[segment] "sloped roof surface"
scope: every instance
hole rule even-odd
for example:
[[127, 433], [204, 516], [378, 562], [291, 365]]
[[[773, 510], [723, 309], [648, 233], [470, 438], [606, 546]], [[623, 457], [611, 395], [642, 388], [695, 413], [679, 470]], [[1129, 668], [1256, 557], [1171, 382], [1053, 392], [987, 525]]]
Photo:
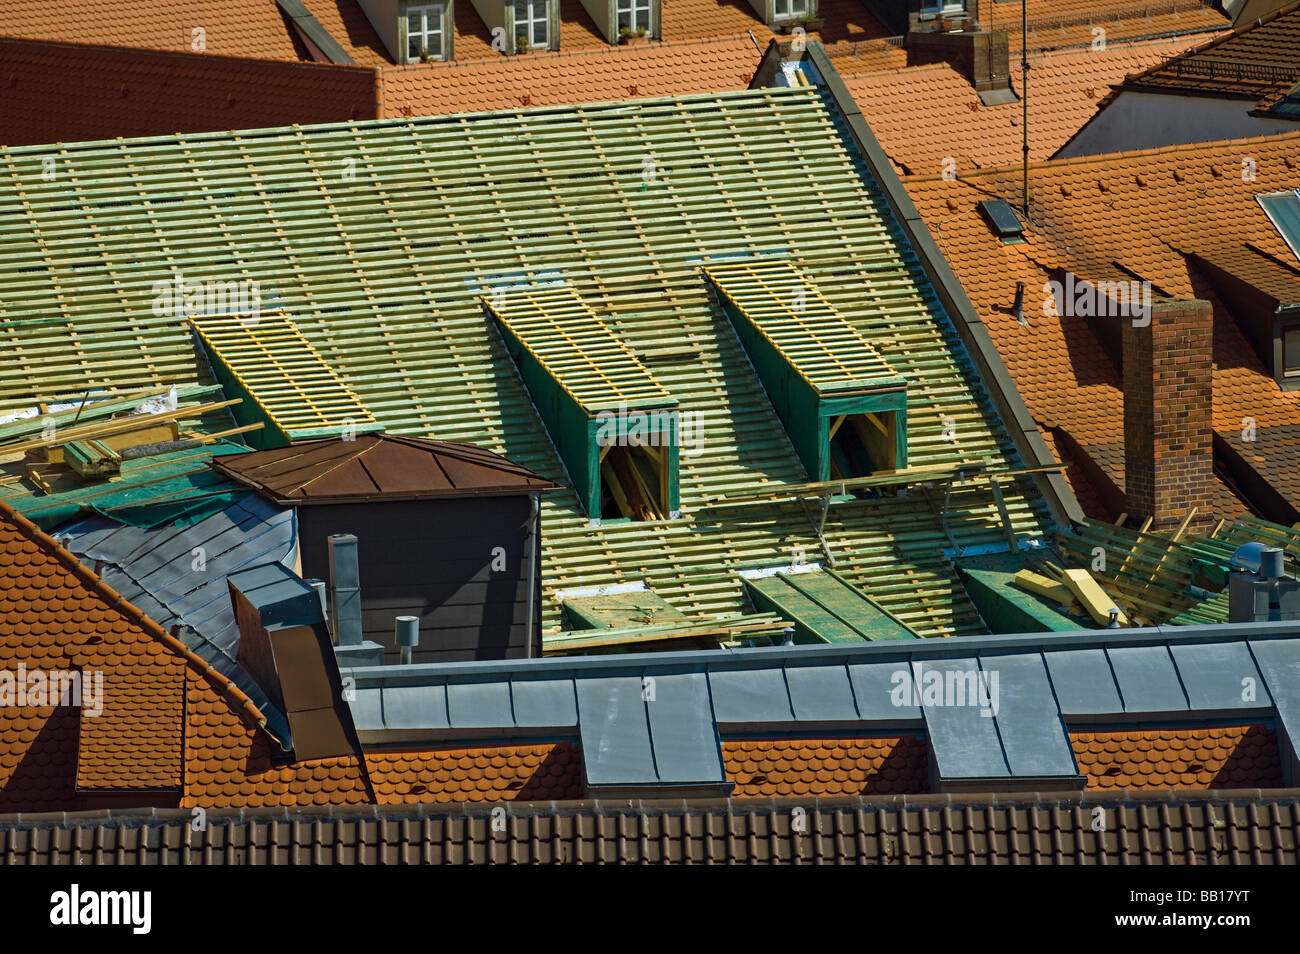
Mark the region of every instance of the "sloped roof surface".
[[886, 737], [779, 740], [728, 740], [723, 742], [723, 755], [727, 776], [736, 783], [731, 798], [789, 798], [918, 794], [930, 791], [926, 741], [916, 736], [890, 736]]
[[1149, 730], [1075, 731], [1071, 735], [1081, 774], [1087, 775], [1089, 789], [1259, 789], [1284, 787], [1276, 732], [1264, 725]]
[[274, 0], [185, 0], [184, 4], [151, 0], [114, 0], [104, 3], [87, 3], [82, 0], [49, 0], [39, 3], [9, 3], [0, 5], [0, 36], [19, 37], [57, 41], [73, 40], [91, 44], [182, 51], [194, 51], [195, 30], [203, 30], [204, 52], [222, 55], [287, 60], [300, 59], [289, 25]]
[[[1210, 300], [1214, 307], [1213, 425], [1217, 433], [1294, 506], [1300, 496], [1300, 393], [1281, 391], [1208, 279], [1187, 256], [1220, 249], [1226, 236], [1253, 243], [1285, 262], [1292, 258], [1254, 196], [1300, 185], [1300, 134], [1287, 134], [1256, 139], [1044, 162], [1031, 167], [1030, 185], [1034, 208], [1024, 244], [1004, 245], [975, 212], [976, 202], [997, 195], [1019, 205], [1021, 169], [1008, 166], [944, 182], [941, 178], [910, 179], [909, 192], [994, 340], [1033, 416], [1043, 429], [1063, 429], [1119, 488], [1123, 486], [1122, 392], [1116, 367], [1084, 322], [1044, 314], [1042, 289], [1056, 267], [1093, 280], [1135, 276], [1152, 282], [1157, 294]], [[1009, 313], [1018, 280], [1026, 281], [1028, 326], [1020, 326]], [[1233, 517], [1244, 509], [1226, 487], [1220, 495], [1221, 516]], [[1255, 441], [1243, 441], [1244, 418], [1256, 421]], [[1243, 156], [1253, 160], [1254, 181], [1243, 181]]]
[[284, 448], [252, 452], [213, 463], [221, 472], [281, 502], [299, 504], [352, 499], [407, 499], [417, 497], [453, 497], [495, 493], [521, 493], [553, 487], [552, 483], [490, 452], [468, 444], [375, 434], [360, 434], [353, 440], [333, 439], [300, 443]]
[[[969, 80], [949, 64], [934, 64], [845, 77], [845, 82], [884, 149], [900, 173], [930, 176], [943, 174], [945, 158], [955, 159], [954, 174], [964, 176], [975, 170], [1018, 162], [1022, 153], [1022, 102], [984, 106]], [[1190, 39], [1180, 38], [1121, 45], [1112, 43], [1104, 51], [1070, 50], [1030, 55], [1029, 144], [1032, 161], [1047, 159], [1093, 116], [1101, 99], [1128, 74], [1158, 62], [1190, 45]], [[1021, 77], [1018, 61], [1011, 68], [1011, 87], [1019, 93]]]
[[747, 35], [696, 41], [597, 47], [574, 52], [565, 44], [560, 52], [503, 57], [490, 52], [491, 59], [468, 61], [460, 54], [454, 63], [392, 67], [383, 71], [383, 116], [425, 115], [463, 111], [516, 109], [522, 106], [548, 106], [746, 89], [762, 54]]
[[[1090, 47], [1098, 38], [1094, 28], [1103, 28], [1106, 43], [1139, 38], [1187, 34], [1225, 29], [1229, 24], [1228, 17], [1212, 5], [1196, 0], [1168, 0], [1157, 4], [1136, 0], [1028, 0], [1028, 49], [1058, 49]], [[1021, 48], [1021, 7], [1020, 3], [979, 0], [979, 20], [985, 28], [1007, 32], [1009, 48], [1017, 53]]]
[[[478, 295], [503, 281], [524, 287], [562, 276], [649, 368], [681, 408], [703, 414], [701, 453], [681, 456], [681, 502], [687, 516], [666, 522], [591, 525], [571, 493], [544, 503], [544, 626], [558, 623], [557, 590], [642, 579], [689, 616], [745, 609], [736, 567], [789, 564], [791, 545], [821, 546], [798, 503], [721, 504], [724, 492], [771, 491], [808, 478], [698, 271], [706, 262], [780, 249], [909, 385], [909, 462], [940, 467], [980, 458], [1006, 469], [1018, 462], [984, 392], [972, 391], [973, 367], [822, 88], [758, 90], [613, 105], [387, 121], [81, 147], [59, 154], [70, 175], [44, 183], [40, 149], [14, 150], [0, 189], [0, 281], [15, 291], [0, 306], [19, 347], [37, 335], [85, 357], [60, 372], [66, 387], [113, 370], [149, 382], [197, 375], [192, 341], [180, 318], [154, 315], [152, 284], [182, 269], [187, 281], [255, 278], [388, 432], [475, 442], [548, 479], [568, 481], [512, 364], [486, 326]], [[843, 574], [924, 635], [961, 634], [982, 629], [973, 608], [953, 586], [942, 548], [951, 544], [922, 495], [899, 496], [832, 508], [824, 533]], [[996, 505], [985, 486], [968, 485], [952, 500], [963, 516], [949, 528], [964, 547], [1005, 541]], [[1004, 489], [1013, 526], [1020, 533], [1041, 533], [1041, 498], [1024, 486]], [[776, 202], [793, 174], [807, 184], [798, 202]], [[325, 174], [354, 160], [355, 176]], [[642, 176], [648, 158], [657, 163], [653, 184]], [[950, 417], [955, 441], [942, 437]]]
[[421, 803], [457, 803], [517, 801], [566, 801], [581, 798], [585, 790], [581, 748], [571, 743], [549, 743], [528, 745], [471, 746], [424, 748], [413, 750], [372, 750], [364, 755], [377, 802], [381, 805]]
[[0, 38], [0, 74], [13, 78], [0, 89], [0, 143], [12, 145], [215, 130], [371, 118], [376, 114], [374, 73], [366, 69], [321, 64], [277, 62], [254, 59]]
[[1225, 36], [1213, 40], [1131, 78], [1125, 85], [1134, 88], [1150, 88], [1204, 92], [1258, 99], [1292, 87], [1300, 78], [1300, 4], [1292, 3], [1258, 21], [1252, 21]]

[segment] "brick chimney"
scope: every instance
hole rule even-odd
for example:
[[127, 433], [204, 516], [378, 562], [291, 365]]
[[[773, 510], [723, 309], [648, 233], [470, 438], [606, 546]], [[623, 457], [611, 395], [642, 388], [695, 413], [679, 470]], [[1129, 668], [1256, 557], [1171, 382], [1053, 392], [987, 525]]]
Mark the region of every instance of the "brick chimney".
[[1159, 300], [1152, 303], [1149, 326], [1137, 326], [1132, 319], [1122, 317], [1126, 510], [1131, 518], [1154, 517], [1152, 529], [1158, 532], [1175, 529], [1193, 506], [1198, 510], [1191, 526], [1199, 527], [1210, 520], [1215, 497], [1212, 436], [1212, 373], [1213, 315], [1210, 303], [1202, 300]]

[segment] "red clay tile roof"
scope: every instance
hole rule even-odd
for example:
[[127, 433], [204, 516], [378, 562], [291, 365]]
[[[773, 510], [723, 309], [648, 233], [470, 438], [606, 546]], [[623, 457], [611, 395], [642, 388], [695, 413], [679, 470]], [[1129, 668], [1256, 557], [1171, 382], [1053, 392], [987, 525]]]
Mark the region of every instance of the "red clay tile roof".
[[114, 0], [89, 4], [83, 0], [43, 0], [39, 3], [13, 2], [0, 4], [0, 36], [190, 52], [194, 51], [194, 30], [202, 29], [207, 54], [297, 61], [303, 56], [294, 39], [295, 32], [274, 0], [186, 0], [182, 3], [159, 0]]
[[845, 795], [915, 794], [929, 791], [928, 772], [928, 750], [925, 741], [915, 736], [805, 740], [729, 740], [723, 742], [723, 755], [726, 777], [736, 783], [731, 797], [746, 798], [831, 797]]
[[[379, 36], [356, 0], [302, 0], [308, 11], [358, 66], [375, 67], [391, 64], [393, 61]], [[468, 7], [472, 12], [472, 4], [467, 2], [457, 6], [457, 15], [462, 7]]]
[[369, 69], [310, 63], [295, 63], [147, 50], [89, 46], [0, 38], [0, 143], [13, 146], [62, 141], [67, 142], [124, 137], [256, 128], [373, 118], [377, 116], [375, 71]]
[[[1300, 180], [1300, 133], [1255, 139], [1043, 162], [1031, 166], [1032, 222], [1026, 227], [1026, 244], [1004, 245], [988, 228], [975, 209], [976, 201], [998, 195], [1019, 207], [1021, 171], [1013, 166], [976, 173], [949, 182], [937, 177], [907, 179], [907, 189], [971, 299], [1040, 427], [1065, 429], [1119, 488], [1123, 486], [1122, 392], [1115, 366], [1083, 322], [1045, 315], [1042, 290], [1055, 265], [1094, 280], [1118, 274], [1117, 262], [1155, 286], [1155, 294], [1208, 299], [1215, 308], [1213, 417], [1216, 433], [1293, 505], [1300, 503], [1300, 393], [1281, 391], [1203, 272], [1184, 255], [1218, 249], [1227, 237], [1280, 253], [1276, 232], [1254, 198], [1257, 193], [1294, 188]], [[1026, 328], [1008, 314], [1019, 279], [1026, 282]], [[1224, 518], [1240, 515], [1242, 505], [1224, 489], [1220, 498]], [[1256, 181], [1242, 181], [1243, 156], [1255, 160]], [[1256, 421], [1256, 441], [1242, 441], [1244, 418]]]
[[383, 116], [396, 116], [510, 109], [746, 89], [760, 58], [747, 35], [687, 44], [644, 43], [626, 46], [605, 46], [583, 52], [547, 52], [489, 59], [473, 63], [462, 62], [389, 68], [383, 71]]
[[[984, 107], [970, 82], [949, 64], [934, 64], [848, 77], [845, 82], [886, 153], [901, 174], [941, 175], [945, 158], [956, 160], [956, 175], [1019, 161], [1022, 154], [1022, 104], [1018, 102]], [[1030, 54], [1029, 144], [1031, 161], [1047, 159], [1092, 117], [1101, 98], [1127, 74], [1158, 62], [1188, 45], [1187, 38], [1111, 46], [1105, 52], [1081, 51]], [[1019, 93], [1020, 73], [1018, 64], [1012, 64], [1012, 87]]]
[[[1064, 49], [1074, 47], [1090, 47], [1095, 38], [1094, 27], [1102, 27], [1107, 44], [1134, 39], [1181, 35], [1226, 29], [1230, 19], [1212, 6], [1197, 0], [1164, 0], [1160, 2], [1139, 0], [1028, 0], [1028, 49]], [[1010, 50], [1021, 50], [1021, 4], [1015, 2], [997, 3], [992, 0], [979, 0], [979, 21], [985, 28], [1007, 32]]]
[[575, 800], [584, 796], [585, 774], [580, 746], [569, 743], [480, 747], [460, 746], [413, 751], [371, 750], [364, 754], [378, 804]]
[[1270, 97], [1295, 85], [1300, 79], [1300, 3], [1293, 3], [1256, 22], [1252, 21], [1236, 30], [1199, 46], [1194, 50], [1131, 78], [1125, 85], [1132, 88], [1199, 91], [1258, 99]]
[[1071, 732], [1071, 739], [1081, 774], [1087, 775], [1087, 789], [1198, 789], [1282, 788], [1284, 784], [1275, 730], [1260, 725], [1211, 728]]

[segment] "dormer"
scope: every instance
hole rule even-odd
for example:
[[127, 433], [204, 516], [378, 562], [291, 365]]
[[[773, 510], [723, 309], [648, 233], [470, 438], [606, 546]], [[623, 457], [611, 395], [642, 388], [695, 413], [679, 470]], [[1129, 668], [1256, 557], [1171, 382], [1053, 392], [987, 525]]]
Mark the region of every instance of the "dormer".
[[907, 381], [891, 369], [874, 347], [827, 302], [814, 284], [787, 261], [769, 259], [710, 265], [703, 270], [751, 362], [811, 481], [847, 480], [907, 467]]
[[810, 21], [817, 19], [819, 0], [749, 0], [751, 7], [769, 28], [778, 29], [802, 26], [808, 29]]
[[583, 6], [603, 36], [612, 44], [637, 38], [659, 39], [661, 33], [660, 0], [582, 0]]
[[454, 0], [356, 0], [396, 63], [403, 64], [448, 60], [453, 58], [453, 44]]
[[681, 442], [681, 416], [676, 401], [658, 383], [636, 356], [568, 285], [501, 288], [481, 301], [496, 327], [565, 468], [584, 511], [593, 523], [609, 520], [665, 520], [679, 516], [679, 450]]
[[494, 46], [501, 46], [504, 53], [522, 53], [541, 50], [558, 50], [560, 38], [560, 0], [469, 0], [494, 38]]

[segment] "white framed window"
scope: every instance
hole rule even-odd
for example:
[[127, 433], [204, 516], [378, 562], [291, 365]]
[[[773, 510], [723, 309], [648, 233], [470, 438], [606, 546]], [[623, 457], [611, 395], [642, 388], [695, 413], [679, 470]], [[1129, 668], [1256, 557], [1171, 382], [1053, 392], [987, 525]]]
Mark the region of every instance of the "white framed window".
[[407, 25], [408, 62], [419, 62], [423, 60], [435, 60], [445, 58], [445, 34], [446, 8], [444, 4], [433, 4], [420, 6], [408, 7], [406, 15]]
[[948, 15], [960, 14], [964, 13], [966, 8], [964, 0], [922, 0], [921, 13], [935, 15], [943, 14]]
[[808, 0], [774, 0], [774, 19], [782, 20], [808, 15]]
[[515, 37], [526, 36], [531, 46], [536, 48], [549, 46], [549, 0], [514, 0]]
[[620, 32], [625, 29], [634, 32], [641, 30], [648, 34], [651, 30], [650, 0], [618, 0], [617, 7], [617, 25]]

